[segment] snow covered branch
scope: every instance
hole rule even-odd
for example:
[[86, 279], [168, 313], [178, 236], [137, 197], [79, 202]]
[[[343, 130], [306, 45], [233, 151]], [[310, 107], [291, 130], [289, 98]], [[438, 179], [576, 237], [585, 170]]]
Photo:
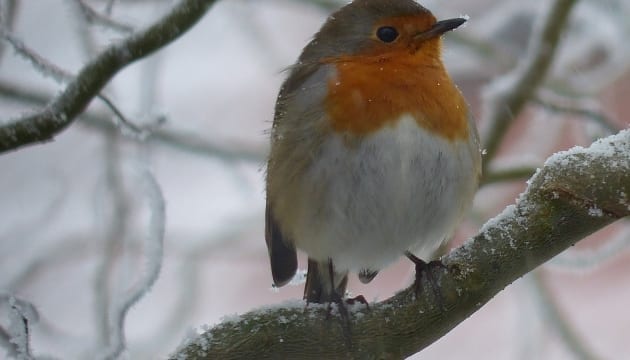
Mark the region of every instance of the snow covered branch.
[[551, 156], [529, 181], [529, 186], [516, 202], [486, 224], [476, 236], [443, 258], [446, 269], [434, 268], [430, 270], [439, 285], [440, 299], [436, 298], [429, 282], [423, 282], [422, 296], [415, 298], [413, 286], [382, 302], [371, 304], [368, 310], [364, 305], [351, 305], [351, 346], [345, 342], [340, 319], [335, 311], [328, 317], [326, 306], [307, 306], [301, 301], [274, 308], [256, 310], [222, 323], [183, 345], [172, 357], [189, 359], [283, 358], [400, 358], [414, 354], [438, 339], [481, 307], [509, 284], [587, 236], [619, 219], [630, 216], [630, 129], [597, 141], [588, 148], [577, 147]]
[[190, 29], [203, 15], [214, 4], [215, 0], [183, 0], [168, 13], [168, 14], [144, 31], [130, 36], [121, 42], [109, 46], [83, 68], [75, 79], [69, 83], [65, 90], [50, 103], [38, 112], [17, 119], [9, 120], [7, 124], [0, 127], [0, 153], [16, 149], [23, 146], [50, 140], [58, 133], [70, 125], [115, 74], [124, 67], [137, 60], [148, 55], [173, 41]]

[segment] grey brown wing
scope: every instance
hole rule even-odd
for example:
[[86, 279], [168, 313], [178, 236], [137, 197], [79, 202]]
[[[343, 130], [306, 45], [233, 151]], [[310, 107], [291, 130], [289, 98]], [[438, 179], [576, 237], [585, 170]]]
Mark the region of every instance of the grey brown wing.
[[[297, 255], [293, 240], [283, 233], [275, 216], [273, 202], [288, 197], [296, 201], [295, 197], [290, 197], [287, 183], [295, 179], [299, 173], [304, 171], [312, 159], [312, 152], [316, 152], [316, 142], [315, 129], [320, 127], [318, 120], [322, 118], [323, 110], [322, 104], [327, 84], [326, 80], [330, 71], [329, 67], [316, 64], [301, 63], [290, 69], [290, 75], [283, 84], [276, 106], [273, 126], [271, 134], [271, 147], [267, 169], [267, 199], [265, 221], [266, 227], [265, 236], [270, 259], [273, 279], [276, 286], [282, 286], [289, 282], [295, 274], [297, 269]], [[307, 146], [306, 142], [314, 142]], [[277, 208], [276, 212], [282, 211]]]
[[267, 199], [265, 218], [265, 237], [269, 255], [273, 280], [275, 286], [280, 287], [289, 282], [295, 274], [297, 269], [297, 255], [296, 250], [291, 241], [285, 238], [273, 216], [271, 205]]

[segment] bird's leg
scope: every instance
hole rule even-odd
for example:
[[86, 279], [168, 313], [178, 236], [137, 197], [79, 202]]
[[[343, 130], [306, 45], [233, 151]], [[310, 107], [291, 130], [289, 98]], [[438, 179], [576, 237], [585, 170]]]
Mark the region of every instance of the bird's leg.
[[328, 316], [330, 316], [332, 308], [331, 306], [333, 302], [337, 304], [340, 315], [346, 322], [349, 322], [349, 314], [347, 309], [343, 300], [343, 295], [345, 294], [340, 294], [337, 290], [335, 282], [333, 259], [329, 259], [328, 264], [328, 270], [330, 289], [330, 300], [331, 300], [328, 304]]
[[350, 319], [349, 313], [343, 299], [344, 294], [340, 294], [337, 290], [335, 282], [334, 269], [332, 259], [329, 259], [328, 263], [328, 267], [329, 277], [331, 288], [330, 300], [331, 300], [328, 304], [327, 318], [329, 318], [331, 314], [332, 308], [332, 302], [336, 303], [341, 319], [342, 331], [344, 336], [344, 340], [349, 349], [352, 345]]
[[416, 299], [418, 298], [422, 291], [422, 287], [421, 280], [423, 275], [425, 275], [433, 291], [433, 294], [441, 309], [445, 311], [445, 308], [439, 287], [432, 273], [431, 269], [436, 267], [444, 269], [448, 268], [439, 260], [435, 260], [428, 263], [419, 258], [407, 250], [404, 255], [415, 264], [415, 277], [414, 286]]

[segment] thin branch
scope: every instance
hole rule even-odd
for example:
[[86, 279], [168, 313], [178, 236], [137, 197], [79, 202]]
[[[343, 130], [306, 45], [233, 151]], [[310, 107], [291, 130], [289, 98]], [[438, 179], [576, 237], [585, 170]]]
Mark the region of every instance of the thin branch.
[[111, 12], [112, 13], [115, 0], [107, 0], [107, 3], [105, 9], [105, 13], [108, 15], [106, 16], [111, 16]]
[[520, 113], [524, 106], [544, 79], [552, 61], [563, 30], [566, 26], [570, 13], [577, 0], [555, 0], [546, 14], [540, 17], [539, 24], [535, 27], [526, 56], [513, 71], [497, 79], [489, 85], [484, 94], [484, 110], [485, 118], [482, 122], [485, 126], [482, 138], [484, 139], [483, 147], [487, 154], [483, 165], [485, 171], [496, 154], [504, 136], [513, 120]]
[[76, 0], [69, 3], [72, 12], [70, 16], [75, 23], [77, 27], [76, 31], [81, 44], [81, 49], [86, 59], [91, 59], [98, 53], [99, 49], [88, 20], [85, 15], [80, 3], [80, 0]]
[[1, 334], [3, 342], [8, 335], [9, 347], [9, 355], [16, 358], [28, 360], [33, 359], [30, 346], [30, 331], [29, 324], [37, 321], [39, 316], [35, 307], [30, 303], [26, 301], [9, 294], [0, 293], [0, 303], [7, 303], [10, 309], [10, 315], [9, 316], [10, 324], [8, 329], [2, 329]]
[[34, 68], [44, 75], [50, 77], [60, 83], [68, 82], [74, 79], [74, 75], [52, 63], [32, 49], [30, 48], [22, 41], [10, 33], [5, 32], [2, 35], [7, 42], [12, 45], [12, 46], [16, 52], [32, 64]]
[[[602, 139], [586, 149], [578, 147], [552, 156], [528, 182], [529, 186], [514, 205], [510, 205], [499, 215], [484, 225], [479, 234], [443, 258], [444, 267], [431, 267], [421, 283], [420, 296], [416, 297], [413, 285], [383, 302], [370, 304], [369, 310], [363, 305], [349, 306], [351, 334], [344, 336], [342, 322], [327, 306], [305, 306], [303, 301], [253, 311], [218, 325], [182, 346], [171, 358], [201, 359], [278, 358], [404, 358], [421, 350], [438, 339], [481, 307], [509, 284], [587, 236], [621, 218], [630, 216], [630, 200], [619, 195], [630, 193], [630, 129]], [[430, 275], [439, 286], [439, 299], [428, 279]]]
[[134, 136], [141, 137], [145, 136], [146, 130], [140, 127], [135, 124], [124, 115], [109, 98], [101, 94], [95, 96], [102, 101], [114, 114], [115, 116], [125, 128], [131, 130]]
[[520, 167], [516, 167], [504, 169], [496, 170], [490, 170], [483, 174], [480, 182], [480, 186], [483, 186], [491, 184], [500, 182], [525, 180], [531, 177], [535, 173], [536, 169], [535, 167], [524, 166]]
[[[225, 161], [241, 161], [262, 164], [265, 160], [267, 152], [267, 148], [246, 148], [242, 146], [229, 147], [214, 143], [195, 135], [164, 129], [152, 129], [147, 133], [142, 129], [146, 134], [145, 141], [204, 156], [209, 156], [219, 158]], [[42, 105], [47, 103], [50, 96], [37, 90], [24, 88], [20, 85], [8, 83], [0, 81], [0, 95], [14, 100], [34, 105]], [[93, 129], [106, 132], [116, 128], [106, 115], [92, 112], [86, 112], [82, 117], [81, 123]]]
[[14, 150], [20, 147], [50, 140], [58, 133], [70, 125], [117, 72], [131, 63], [150, 54], [173, 41], [190, 29], [217, 0], [182, 0], [172, 11], [147, 29], [107, 48], [83, 68], [75, 79], [69, 83], [65, 90], [43, 109], [33, 114], [12, 120], [0, 128], [0, 152]]
[[[5, 34], [5, 39], [13, 46], [16, 51], [30, 61], [33, 66], [43, 74], [50, 77], [59, 82], [67, 82], [72, 81], [75, 77], [74, 75], [49, 61], [32, 49], [28, 47], [20, 40], [10, 34]], [[108, 97], [100, 93], [95, 96], [102, 101], [115, 115], [125, 127], [129, 129], [135, 136], [142, 136], [145, 131], [126, 118], [126, 117], [115, 105]]]
[[340, 8], [344, 3], [343, 1], [335, 0], [310, 0], [306, 1], [302, 0], [297, 0], [298, 2], [303, 3], [309, 3], [316, 6], [321, 8], [326, 11], [331, 12]]
[[135, 31], [132, 25], [122, 23], [113, 19], [107, 15], [102, 14], [95, 10], [83, 0], [75, 0], [81, 11], [84, 17], [88, 23], [101, 25], [114, 30], [125, 33], [131, 33]]
[[[111, 334], [109, 324], [109, 317], [112, 297], [110, 291], [112, 274], [117, 254], [121, 250], [122, 244], [128, 233], [130, 227], [131, 199], [125, 191], [121, 166], [121, 157], [120, 134], [115, 129], [106, 133], [105, 164], [105, 187], [102, 199], [103, 204], [98, 204], [95, 209], [96, 216], [101, 219], [106, 219], [103, 225], [104, 235], [100, 245], [101, 256], [94, 273], [94, 290], [95, 326], [99, 345], [110, 345]], [[103, 209], [110, 209], [104, 213]]]
[[561, 104], [552, 100], [547, 95], [544, 99], [541, 97], [537, 97], [533, 99], [534, 103], [541, 106], [545, 109], [557, 113], [561, 113], [578, 116], [588, 120], [590, 120], [599, 125], [611, 134], [615, 133], [621, 129], [614, 125], [614, 124], [606, 115], [599, 111], [586, 108], [583, 108], [576, 106]]
[[585, 342], [574, 330], [569, 324], [560, 307], [556, 302], [540, 271], [533, 271], [531, 279], [537, 295], [540, 307], [543, 311], [545, 320], [550, 326], [554, 328], [570, 352], [574, 355], [576, 359], [585, 360], [590, 360], [599, 359], [600, 357], [595, 356], [591, 350], [587, 348]]
[[11, 341], [15, 346], [16, 354], [16, 358], [27, 360], [33, 359], [30, 347], [30, 338], [29, 323], [28, 319], [18, 306], [12, 305], [11, 308], [11, 318], [13, 334], [12, 335]]
[[577, 250], [573, 249], [565, 252], [551, 260], [549, 264], [560, 269], [577, 270], [586, 270], [597, 267], [611, 259], [621, 255], [630, 248], [630, 228], [626, 228], [626, 231], [621, 231], [613, 238], [608, 240], [598, 248], [590, 250]]
[[157, 279], [162, 266], [164, 233], [166, 220], [165, 217], [165, 202], [159, 185], [149, 170], [145, 169], [142, 172], [150, 214], [148, 232], [144, 252], [146, 259], [146, 268], [141, 277], [128, 293], [124, 295], [113, 307], [113, 316], [110, 327], [113, 337], [110, 345], [103, 355], [103, 359], [116, 359], [125, 349], [124, 321], [130, 308], [134, 305], [147, 294]]
[[[4, 1], [0, 1], [0, 34], [7, 32], [11, 32], [13, 29], [18, 9], [18, 4], [16, 0], [6, 0]], [[4, 44], [0, 42], [0, 61], [4, 58], [5, 48]]]

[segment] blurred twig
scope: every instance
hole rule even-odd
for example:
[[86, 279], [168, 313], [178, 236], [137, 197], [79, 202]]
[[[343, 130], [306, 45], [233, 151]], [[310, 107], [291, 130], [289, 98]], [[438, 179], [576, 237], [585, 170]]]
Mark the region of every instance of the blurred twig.
[[484, 119], [485, 131], [482, 136], [484, 140], [483, 147], [487, 153], [483, 165], [485, 171], [494, 157], [512, 121], [521, 111], [526, 103], [532, 96], [545, 77], [553, 58], [563, 30], [576, 0], [555, 0], [546, 14], [540, 17], [540, 21], [535, 27], [526, 55], [513, 71], [493, 81], [487, 88], [484, 94]]
[[[622, 254], [630, 247], [630, 224], [626, 221], [626, 228], [611, 239], [609, 239], [602, 245], [596, 249], [588, 250], [573, 250], [564, 252], [550, 261], [550, 265], [561, 269], [578, 270], [587, 270], [598, 266], [605, 263], [609, 260]], [[629, 201], [626, 197], [625, 201]]]
[[591, 360], [598, 359], [587, 346], [584, 340], [577, 335], [554, 298], [551, 291], [545, 283], [541, 270], [536, 270], [531, 273], [532, 284], [538, 295], [538, 302], [544, 314], [544, 318], [548, 325], [552, 326], [565, 344], [568, 350], [573, 354], [576, 359], [585, 360]]
[[552, 112], [574, 115], [590, 120], [596, 123], [606, 130], [610, 135], [620, 130], [609, 118], [600, 111], [569, 105], [561, 104], [552, 100], [547, 96], [543, 98], [539, 97], [532, 99], [533, 102]]
[[[11, 32], [13, 30], [15, 19], [18, 9], [18, 4], [16, 0], [0, 0], [0, 34], [7, 32]], [[0, 42], [0, 62], [3, 58], [5, 48], [4, 43]]]
[[[261, 164], [264, 162], [267, 150], [264, 148], [248, 148], [241, 146], [237, 146], [229, 147], [214, 143], [193, 134], [189, 134], [166, 129], [154, 129], [149, 132], [144, 140], [147, 141], [192, 153], [219, 158], [228, 161], [239, 161], [250, 162]], [[39, 105], [46, 104], [50, 98], [49, 95], [38, 90], [24, 88], [19, 85], [0, 81], [0, 95], [10, 99], [33, 105]], [[106, 115], [93, 112], [86, 112], [81, 117], [81, 123], [90, 128], [105, 131], [116, 130], [116, 126], [112, 123]]]
[[163, 256], [163, 244], [166, 221], [165, 216], [165, 202], [159, 185], [148, 169], [142, 169], [142, 174], [150, 216], [147, 232], [144, 253], [146, 268], [138, 280], [127, 293], [117, 296], [112, 308], [112, 315], [110, 323], [111, 336], [109, 346], [102, 355], [102, 359], [116, 359], [125, 349], [124, 321], [130, 308], [146, 295], [158, 278], [162, 266]]
[[[112, 130], [105, 134], [106, 138], [105, 155], [105, 192], [103, 198], [103, 204], [96, 210], [99, 218], [106, 219], [103, 225], [105, 234], [101, 242], [99, 262], [95, 271], [94, 292], [97, 337], [101, 345], [105, 346], [110, 345], [110, 335], [109, 319], [112, 298], [111, 289], [111, 279], [117, 254], [121, 249], [122, 243], [127, 235], [129, 227], [131, 208], [131, 197], [126, 194], [123, 182], [123, 177], [121, 169], [121, 156], [120, 135], [118, 131]], [[110, 211], [103, 211], [99, 209], [109, 208], [102, 205], [111, 205]]]
[[95, 10], [88, 4], [83, 0], [75, 0], [86, 20], [90, 23], [101, 25], [114, 30], [125, 33], [131, 33], [135, 30], [131, 25], [122, 23], [111, 18], [108, 16], [109, 11], [106, 11], [106, 14], [102, 14]]
[[480, 186], [483, 186], [495, 183], [502, 182], [512, 181], [525, 180], [532, 176], [537, 169], [534, 167], [522, 166], [524, 167], [518, 167], [496, 170], [489, 170], [483, 174], [480, 182]]
[[[59, 83], [66, 83], [75, 79], [74, 75], [49, 61], [11, 34], [5, 32], [4, 37], [14, 48], [17, 52], [28, 60], [39, 71], [46, 76], [50, 76]], [[103, 102], [113, 112], [123, 125], [129, 129], [135, 134], [139, 136], [143, 134], [144, 130], [138, 127], [125, 116], [108, 97], [99, 92], [95, 96]], [[90, 43], [87, 29], [81, 32], [84, 45], [88, 50], [95, 47]]]
[[20, 147], [40, 142], [49, 141], [58, 133], [70, 125], [115, 74], [129, 64], [152, 53], [176, 39], [190, 29], [217, 0], [183, 0], [171, 10], [167, 15], [142, 32], [132, 35], [120, 42], [110, 46], [103, 51], [92, 61], [86, 65], [60, 95], [41, 110], [33, 114], [11, 120], [0, 128], [0, 152], [14, 150]]
[[7, 32], [3, 32], [2, 37], [13, 47], [16, 52], [30, 62], [35, 69], [45, 76], [50, 77], [56, 81], [61, 83], [71, 81], [74, 77], [71, 73], [59, 67], [40, 55], [33, 49], [29, 48], [26, 44], [11, 33]]
[[6, 329], [0, 327], [0, 336], [8, 351], [8, 355], [17, 359], [31, 360], [33, 358], [30, 345], [30, 325], [38, 320], [39, 316], [36, 308], [30, 303], [24, 300], [18, 298], [13, 295], [9, 294], [0, 293], [0, 304], [9, 306], [9, 327]]
[[300, 0], [294, 0], [292, 1], [296, 1], [300, 3], [309, 3], [321, 8], [327, 12], [331, 12], [338, 9], [344, 4], [348, 3], [350, 1], [330, 0], [306, 0], [308, 1]]

